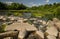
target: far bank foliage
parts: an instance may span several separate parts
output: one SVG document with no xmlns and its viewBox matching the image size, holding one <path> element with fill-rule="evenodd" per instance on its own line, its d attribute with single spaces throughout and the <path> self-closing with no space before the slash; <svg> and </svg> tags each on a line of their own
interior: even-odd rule
<svg viewBox="0 0 60 39">
<path fill-rule="evenodd" d="M 15 3 L 10 4 L 12 5 L 3 4 L 5 3 L 0 2 L 0 11 L 3 10 L 7 10 L 9 13 L 6 13 L 9 15 L 14 14 L 12 15 L 18 16 L 22 16 L 22 13 L 26 13 L 31 12 L 32 13 L 32 17 L 40 17 L 44 18 L 51 19 L 55 17 L 59 18 L 60 20 L 60 3 L 47 4 L 38 6 L 35 6 L 29 7 L 23 4 Z M 13 12 L 11 13 L 9 12 Z"/>
</svg>

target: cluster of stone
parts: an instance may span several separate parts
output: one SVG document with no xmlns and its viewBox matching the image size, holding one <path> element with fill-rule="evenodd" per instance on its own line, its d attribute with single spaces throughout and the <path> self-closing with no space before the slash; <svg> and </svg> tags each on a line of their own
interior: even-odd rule
<svg viewBox="0 0 60 39">
<path fill-rule="evenodd" d="M 49 20 L 47 23 L 47 25 L 45 33 L 45 38 L 48 39 L 60 39 L 60 20 L 56 18 L 52 18 L 54 19 L 51 21 Z"/>
<path fill-rule="evenodd" d="M 60 20 L 56 18 L 53 18 L 52 22 L 50 19 L 46 24 L 46 26 L 43 26 L 41 27 L 41 25 L 40 25 L 40 29 L 33 34 L 30 34 L 29 37 L 28 37 L 29 39 L 60 39 Z M 43 31 L 44 30 L 44 32 Z M 43 23 L 44 24 L 44 23 Z M 44 27 L 44 28 L 43 28 Z M 43 30 L 42 30 L 43 29 Z M 44 29 L 45 29 L 45 30 Z"/>
<path fill-rule="evenodd" d="M 17 22 L 10 25 L 6 27 L 6 30 L 15 30 L 15 29 L 20 31 L 18 35 L 18 38 L 21 39 L 60 39 L 60 20 L 56 18 L 53 18 L 52 22 L 50 19 L 47 23 L 44 21 L 39 20 L 38 23 L 39 21 L 43 24 L 39 26 L 41 27 L 37 27 L 39 28 L 39 30 L 34 26 L 36 25 L 30 25 L 30 24 L 25 22 L 24 24 L 22 21 L 23 20 L 18 20 L 21 22 Z M 25 20 L 26 20 L 26 19 L 25 18 Z M 35 22 L 34 21 L 34 23 L 35 23 Z"/>
</svg>

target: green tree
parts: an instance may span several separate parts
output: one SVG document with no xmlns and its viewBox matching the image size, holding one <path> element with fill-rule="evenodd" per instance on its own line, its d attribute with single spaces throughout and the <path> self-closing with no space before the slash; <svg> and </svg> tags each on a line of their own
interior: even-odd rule
<svg viewBox="0 0 60 39">
<path fill-rule="evenodd" d="M 13 3 L 9 6 L 11 10 L 17 10 L 26 9 L 27 7 L 25 5 L 17 3 Z"/>
<path fill-rule="evenodd" d="M 0 3 L 0 10 L 4 10 L 8 8 L 6 7 L 7 5 L 1 2 Z"/>
</svg>

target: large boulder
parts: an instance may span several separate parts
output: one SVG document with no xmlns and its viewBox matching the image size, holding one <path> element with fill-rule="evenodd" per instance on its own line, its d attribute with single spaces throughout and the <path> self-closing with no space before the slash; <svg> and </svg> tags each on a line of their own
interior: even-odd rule
<svg viewBox="0 0 60 39">
<path fill-rule="evenodd" d="M 53 22 L 55 27 L 60 31 L 60 20 L 56 18 L 53 18 Z"/>
<path fill-rule="evenodd" d="M 55 27 L 51 26 L 53 27 L 49 27 L 46 31 L 47 34 L 50 35 L 57 36 L 58 32 L 58 31 Z"/>
<path fill-rule="evenodd" d="M 54 23 L 55 22 L 59 22 L 59 19 L 55 18 L 53 18 Z"/>
<path fill-rule="evenodd" d="M 48 35 L 47 38 L 48 39 L 56 39 L 56 37 L 52 35 Z"/>
<path fill-rule="evenodd" d="M 44 39 L 44 33 L 41 31 L 36 31 L 36 32 L 29 35 L 28 39 Z"/>
<path fill-rule="evenodd" d="M 46 25 L 48 26 L 46 27 L 50 27 L 55 25 L 54 24 L 51 20 L 49 20 Z"/>
<path fill-rule="evenodd" d="M 60 33 L 59 31 L 58 38 L 59 39 L 60 39 Z"/>
<path fill-rule="evenodd" d="M 41 31 L 36 31 L 36 34 L 43 39 L 44 39 L 44 33 Z"/>
<path fill-rule="evenodd" d="M 58 22 L 53 22 L 55 23 L 55 27 L 59 30 L 57 31 L 60 31 L 60 21 Z"/>
<path fill-rule="evenodd" d="M 52 26 L 56 27 L 58 30 L 59 32 L 60 30 L 60 20 L 56 18 L 53 18 L 53 21 L 49 20 L 47 23 L 47 27 L 48 26 L 47 28 Z"/>
<path fill-rule="evenodd" d="M 27 31 L 25 30 L 20 30 L 18 37 L 20 39 L 24 39 L 25 35 L 26 37 Z"/>
<path fill-rule="evenodd" d="M 3 38 L 6 39 L 11 39 L 11 37 L 5 37 L 7 38 Z"/>
</svg>

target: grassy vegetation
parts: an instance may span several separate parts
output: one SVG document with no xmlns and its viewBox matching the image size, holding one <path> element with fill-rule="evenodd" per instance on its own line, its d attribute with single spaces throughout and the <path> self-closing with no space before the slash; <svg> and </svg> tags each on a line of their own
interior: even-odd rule
<svg viewBox="0 0 60 39">
<path fill-rule="evenodd" d="M 5 32 L 5 30 L 6 24 L 2 24 L 0 27 L 0 33 Z"/>
</svg>

